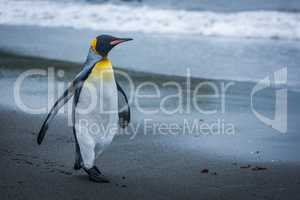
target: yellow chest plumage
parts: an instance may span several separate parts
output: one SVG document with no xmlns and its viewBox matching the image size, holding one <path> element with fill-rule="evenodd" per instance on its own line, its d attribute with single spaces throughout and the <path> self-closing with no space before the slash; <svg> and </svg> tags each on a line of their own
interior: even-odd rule
<svg viewBox="0 0 300 200">
<path fill-rule="evenodd" d="M 88 80 L 92 78 L 93 79 L 111 80 L 112 80 L 113 76 L 113 73 L 112 64 L 109 59 L 105 58 L 104 58 L 95 64 L 95 65 L 88 79 Z"/>
</svg>

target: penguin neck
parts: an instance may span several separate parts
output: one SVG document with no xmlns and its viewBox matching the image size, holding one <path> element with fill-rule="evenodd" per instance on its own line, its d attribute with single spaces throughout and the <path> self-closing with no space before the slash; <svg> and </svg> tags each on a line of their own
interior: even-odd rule
<svg viewBox="0 0 300 200">
<path fill-rule="evenodd" d="M 113 76 L 113 71 L 112 64 L 108 58 L 107 57 L 103 57 L 95 64 L 93 69 L 91 73 L 91 77 L 95 79 L 112 80 Z"/>
<path fill-rule="evenodd" d="M 94 52 L 95 51 L 91 48 L 90 47 L 88 54 L 88 55 L 85 62 L 87 64 L 93 64 L 100 60 L 101 58 L 102 60 L 102 56 Z"/>
<path fill-rule="evenodd" d="M 97 61 L 94 67 L 95 68 L 98 70 L 100 70 L 111 69 L 112 71 L 112 64 L 110 60 L 106 57 L 102 57 L 98 62 Z"/>
</svg>

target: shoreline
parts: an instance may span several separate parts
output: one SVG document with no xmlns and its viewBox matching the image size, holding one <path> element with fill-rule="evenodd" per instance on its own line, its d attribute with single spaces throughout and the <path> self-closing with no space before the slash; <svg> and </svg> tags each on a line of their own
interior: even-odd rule
<svg viewBox="0 0 300 200">
<path fill-rule="evenodd" d="M 166 36 L 158 34 L 126 33 L 122 33 L 106 31 L 94 31 L 86 29 L 78 30 L 67 28 L 56 28 L 29 26 L 0 25 L 0 33 L 2 36 L 0 39 L 0 49 L 6 51 L 13 52 L 17 54 L 78 63 L 83 63 L 88 49 L 89 40 L 100 33 L 114 34 L 123 37 L 130 35 L 135 39 L 132 42 L 127 44 L 126 48 L 122 46 L 118 47 L 110 56 L 113 64 L 121 69 L 141 72 L 161 74 L 168 76 L 185 76 L 188 68 L 193 77 L 201 79 L 216 80 L 231 80 L 243 82 L 256 82 L 284 67 L 288 67 L 289 87 L 294 90 L 298 89 L 300 85 L 297 74 L 299 74 L 298 62 L 292 54 L 287 54 L 284 52 L 294 52 L 295 56 L 300 52 L 298 46 L 299 41 L 292 41 L 284 40 L 280 41 L 256 39 L 245 39 L 216 37 L 194 36 L 185 37 L 173 36 Z M 261 48 L 266 50 L 260 53 Z"/>
<path fill-rule="evenodd" d="M 30 60 L 36 60 L 40 62 L 40 65 L 31 66 L 27 66 L 27 68 L 45 68 L 41 65 L 45 65 L 49 63 L 53 63 L 54 68 L 61 69 L 69 71 L 78 71 L 82 67 L 83 63 L 81 62 L 75 62 L 64 60 L 59 60 L 43 57 L 34 56 L 18 54 L 19 53 L 9 51 L 1 50 L 0 48 L 0 57 L 8 57 L 27 60 L 30 62 Z M 175 80 L 182 83 L 187 81 L 187 77 L 175 75 L 162 74 L 150 72 L 146 72 L 129 69 L 125 69 L 118 66 L 113 66 L 116 71 L 124 72 L 128 74 L 133 78 L 135 78 L 138 80 L 142 80 L 149 79 L 153 81 L 158 81 L 158 82 L 162 81 Z M 257 82 L 253 81 L 244 81 L 225 79 L 213 79 L 202 77 L 195 77 L 191 74 L 188 78 L 193 82 L 222 82 L 226 83 L 233 82 L 237 83 L 240 85 L 248 85 L 253 88 Z M 299 93 L 300 89 L 297 89 L 288 87 L 288 91 Z M 269 87 L 277 87 L 272 85 Z"/>
</svg>

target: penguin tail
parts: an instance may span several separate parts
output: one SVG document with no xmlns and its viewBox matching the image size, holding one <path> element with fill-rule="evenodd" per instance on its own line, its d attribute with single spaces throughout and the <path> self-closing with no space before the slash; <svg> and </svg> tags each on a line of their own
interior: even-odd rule
<svg viewBox="0 0 300 200">
<path fill-rule="evenodd" d="M 80 149 L 79 151 L 79 146 L 80 145 L 76 144 L 76 152 L 75 159 L 74 168 L 73 166 L 74 170 L 81 170 L 79 169 L 83 168 L 83 162 L 81 156 Z"/>
<path fill-rule="evenodd" d="M 75 161 L 74 165 L 73 169 L 74 167 L 74 170 L 80 170 L 82 167 L 82 165 L 80 161 Z"/>
</svg>

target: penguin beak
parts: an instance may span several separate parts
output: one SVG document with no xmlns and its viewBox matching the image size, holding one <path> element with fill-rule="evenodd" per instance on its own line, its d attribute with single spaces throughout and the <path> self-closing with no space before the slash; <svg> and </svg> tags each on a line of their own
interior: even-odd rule
<svg viewBox="0 0 300 200">
<path fill-rule="evenodd" d="M 121 43 L 126 42 L 134 39 L 130 38 L 116 38 L 110 42 L 110 45 L 115 46 Z"/>
</svg>

